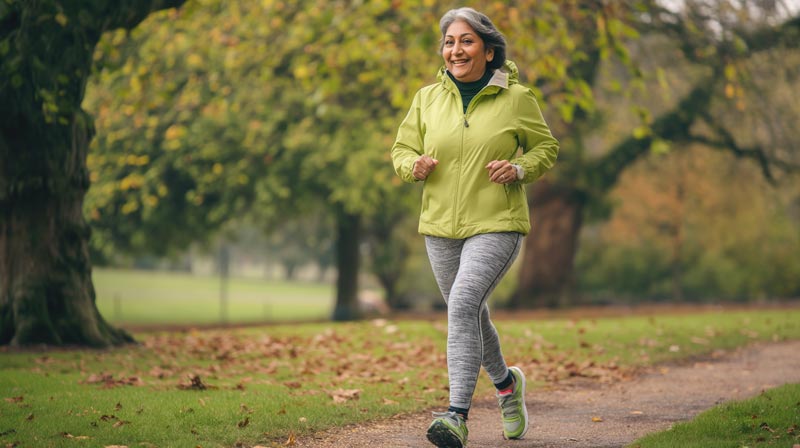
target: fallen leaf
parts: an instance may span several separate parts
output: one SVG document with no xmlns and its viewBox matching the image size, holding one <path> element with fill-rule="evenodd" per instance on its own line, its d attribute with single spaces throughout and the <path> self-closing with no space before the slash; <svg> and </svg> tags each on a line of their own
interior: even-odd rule
<svg viewBox="0 0 800 448">
<path fill-rule="evenodd" d="M 128 448 L 128 446 L 122 445 L 108 445 L 103 448 Z"/>
<path fill-rule="evenodd" d="M 242 428 L 244 428 L 248 426 L 250 422 L 249 417 L 246 417 L 244 420 L 237 423 L 237 427 Z"/>
<path fill-rule="evenodd" d="M 205 390 L 211 388 L 216 388 L 203 383 L 203 382 L 199 375 L 190 375 L 190 384 L 182 383 L 178 384 L 178 388 L 184 390 Z"/>
<path fill-rule="evenodd" d="M 296 437 L 294 433 L 292 432 L 290 432 L 290 433 L 287 440 L 284 444 L 286 446 L 295 446 L 296 444 Z"/>
<path fill-rule="evenodd" d="M 383 400 L 383 404 L 386 405 L 394 405 L 398 404 L 398 402 L 384 397 Z"/>
<path fill-rule="evenodd" d="M 29 414 L 26 418 L 27 421 L 31 421 L 32 420 L 35 418 L 34 414 L 30 413 L 32 414 Z"/>
<path fill-rule="evenodd" d="M 353 400 L 357 400 L 361 392 L 361 389 L 338 389 L 329 393 L 335 403 L 339 404 L 348 401 Z"/>
<path fill-rule="evenodd" d="M 60 434 L 65 438 L 79 440 L 87 440 L 91 438 L 88 436 L 75 436 L 69 433 L 64 432 L 64 433 Z"/>
<path fill-rule="evenodd" d="M 23 401 L 25 397 L 21 396 L 16 396 L 18 397 L 13 397 L 5 398 L 4 400 L 7 402 L 14 403 L 18 403 Z"/>
<path fill-rule="evenodd" d="M 642 411 L 631 411 L 630 414 L 633 415 L 641 415 L 645 413 Z"/>
<path fill-rule="evenodd" d="M 592 422 L 602 422 L 604 421 L 602 417 L 597 416 L 593 416 L 591 419 Z"/>
<path fill-rule="evenodd" d="M 297 420 L 301 423 L 307 423 L 307 418 L 305 417 L 301 417 Z"/>
<path fill-rule="evenodd" d="M 125 421 L 121 420 L 116 422 L 111 426 L 115 428 L 131 423 L 129 421 Z"/>
</svg>

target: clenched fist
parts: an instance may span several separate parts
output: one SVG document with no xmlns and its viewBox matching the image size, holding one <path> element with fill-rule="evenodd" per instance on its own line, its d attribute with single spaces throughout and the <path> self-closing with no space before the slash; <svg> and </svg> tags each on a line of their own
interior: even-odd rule
<svg viewBox="0 0 800 448">
<path fill-rule="evenodd" d="M 416 179 L 421 181 L 425 180 L 429 176 L 432 171 L 434 171 L 439 162 L 437 159 L 434 159 L 427 155 L 421 155 L 415 162 L 412 170 L 412 174 Z"/>
</svg>

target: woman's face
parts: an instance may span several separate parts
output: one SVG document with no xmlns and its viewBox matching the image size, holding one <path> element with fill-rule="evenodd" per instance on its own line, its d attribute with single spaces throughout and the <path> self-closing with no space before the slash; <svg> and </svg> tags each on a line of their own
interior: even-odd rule
<svg viewBox="0 0 800 448">
<path fill-rule="evenodd" d="M 442 54 L 447 70 L 458 80 L 462 82 L 478 81 L 486 71 L 487 62 L 492 61 L 494 54 L 492 49 L 486 51 L 483 40 L 478 35 L 465 21 L 455 21 L 448 28 L 445 34 Z"/>
</svg>

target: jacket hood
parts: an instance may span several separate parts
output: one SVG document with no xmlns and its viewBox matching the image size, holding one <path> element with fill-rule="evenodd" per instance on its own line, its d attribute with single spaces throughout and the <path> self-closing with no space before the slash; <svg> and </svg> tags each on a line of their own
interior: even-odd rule
<svg viewBox="0 0 800 448">
<path fill-rule="evenodd" d="M 516 64 L 512 61 L 507 59 L 501 68 L 496 70 L 488 85 L 496 85 L 503 88 L 507 88 L 511 85 L 519 83 L 519 72 Z M 437 80 L 443 83 L 452 82 L 446 73 L 447 71 L 446 66 L 443 65 L 437 74 Z"/>
</svg>

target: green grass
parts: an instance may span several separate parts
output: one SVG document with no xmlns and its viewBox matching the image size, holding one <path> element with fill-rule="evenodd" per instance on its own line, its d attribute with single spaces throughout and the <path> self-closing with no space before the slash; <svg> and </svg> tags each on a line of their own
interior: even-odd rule
<svg viewBox="0 0 800 448">
<path fill-rule="evenodd" d="M 800 443 L 800 384 L 790 384 L 767 391 L 752 399 L 720 405 L 699 415 L 693 421 L 677 424 L 668 430 L 647 436 L 630 445 L 630 447 L 646 448 L 699 447 L 707 448 L 780 447 L 790 448 Z"/>
<path fill-rule="evenodd" d="M 198 324 L 219 323 L 221 319 L 220 290 L 220 278 L 215 276 L 200 276 L 183 273 L 156 271 L 143 271 L 94 268 L 93 275 L 98 308 L 103 316 L 112 323 L 137 324 Z M 231 278 L 228 285 L 227 322 L 239 323 L 321 319 L 330 316 L 333 303 L 333 286 L 325 284 L 238 278 Z"/>
<path fill-rule="evenodd" d="M 322 429 L 446 405 L 447 389 L 445 346 L 446 324 L 443 317 L 433 321 L 370 321 L 338 324 L 326 323 L 283 325 L 227 330 L 136 333 L 141 345 L 105 351 L 76 350 L 39 353 L 0 353 L 0 446 L 17 442 L 25 446 L 60 447 L 120 445 L 135 446 L 244 446 L 280 446 L 292 436 L 303 437 Z M 800 339 L 800 308 L 573 320 L 566 319 L 496 320 L 508 361 L 525 369 L 532 387 L 578 375 L 603 379 L 625 376 L 642 365 L 700 355 L 761 340 Z M 482 374 L 476 399 L 492 397 L 492 385 Z M 210 388 L 204 390 L 182 389 L 194 375 Z"/>
</svg>

